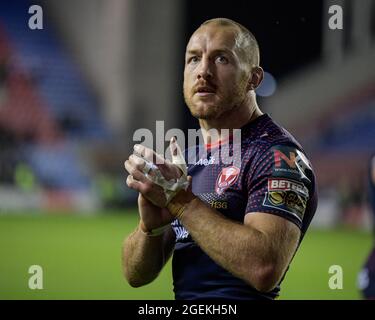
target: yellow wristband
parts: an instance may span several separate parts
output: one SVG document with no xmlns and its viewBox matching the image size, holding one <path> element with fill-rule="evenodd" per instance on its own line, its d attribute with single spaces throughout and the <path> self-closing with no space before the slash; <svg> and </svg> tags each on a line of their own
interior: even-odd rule
<svg viewBox="0 0 375 320">
<path fill-rule="evenodd" d="M 178 219 L 181 219 L 184 213 L 187 206 L 195 200 L 198 199 L 193 193 L 185 191 L 186 190 L 182 190 L 168 203 L 167 208 L 173 216 L 174 216 Z"/>
<path fill-rule="evenodd" d="M 167 206 L 167 208 L 173 216 L 174 216 L 178 219 L 180 219 L 183 215 L 185 209 L 185 205 L 181 205 L 180 203 L 169 203 Z"/>
</svg>

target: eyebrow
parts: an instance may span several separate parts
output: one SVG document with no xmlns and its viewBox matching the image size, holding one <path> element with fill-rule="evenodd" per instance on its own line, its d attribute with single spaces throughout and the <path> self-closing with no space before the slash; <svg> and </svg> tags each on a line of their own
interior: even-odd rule
<svg viewBox="0 0 375 320">
<path fill-rule="evenodd" d="M 228 54 L 232 56 L 234 56 L 234 55 L 230 49 L 226 48 L 222 48 L 220 49 L 216 49 L 211 52 L 215 54 L 220 53 L 224 53 Z M 186 55 L 196 55 L 201 53 L 201 50 L 195 49 L 191 50 L 187 50 Z"/>
<path fill-rule="evenodd" d="M 195 55 L 200 53 L 200 50 L 187 50 L 186 53 L 188 55 Z"/>
</svg>

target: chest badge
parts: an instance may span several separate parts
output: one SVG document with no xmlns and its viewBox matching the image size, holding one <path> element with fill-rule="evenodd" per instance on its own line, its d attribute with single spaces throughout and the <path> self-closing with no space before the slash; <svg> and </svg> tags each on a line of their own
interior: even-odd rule
<svg viewBox="0 0 375 320">
<path fill-rule="evenodd" d="M 224 193 L 224 191 L 234 184 L 237 180 L 240 172 L 240 169 L 234 166 L 229 166 L 231 167 L 223 168 L 218 177 L 216 183 L 215 189 L 216 193 L 220 195 L 220 194 Z"/>
</svg>

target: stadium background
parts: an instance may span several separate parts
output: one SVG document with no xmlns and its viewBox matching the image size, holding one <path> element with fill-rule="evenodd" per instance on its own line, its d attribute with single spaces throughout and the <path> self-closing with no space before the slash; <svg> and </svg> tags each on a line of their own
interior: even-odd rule
<svg viewBox="0 0 375 320">
<path fill-rule="evenodd" d="M 280 299 L 361 299 L 357 286 L 357 275 L 373 243 L 371 228 L 372 220 L 366 197 L 366 174 L 369 158 L 375 147 L 375 69 L 373 65 L 375 46 L 375 1 L 325 0 L 295 1 L 248 1 L 102 0 L 32 1 L 1 1 L 0 13 L 0 299 L 173 299 L 170 263 L 155 282 L 142 288 L 134 289 L 127 285 L 121 275 L 120 251 L 122 240 L 138 224 L 135 204 L 136 194 L 125 187 L 125 173 L 122 165 L 131 150 L 133 133 L 137 128 L 147 128 L 155 132 L 155 120 L 165 120 L 165 132 L 170 128 L 197 128 L 197 123 L 187 112 L 182 96 L 182 78 L 184 47 L 191 33 L 204 20 L 220 16 L 231 18 L 247 26 L 257 37 L 261 50 L 261 63 L 267 74 L 264 82 L 257 92 L 262 109 L 287 128 L 302 142 L 315 167 L 319 183 L 320 203 L 313 223 L 293 262 L 282 287 Z M 330 30 L 328 26 L 328 7 L 334 4 L 341 5 L 344 11 L 344 30 Z M 39 265 L 43 268 L 44 290 L 30 290 L 28 286 L 30 265 Z M 343 290 L 332 290 L 328 287 L 329 269 L 333 264 L 343 267 Z M 43 30 L 29 30 L 29 6 L 39 4 L 43 9 Z"/>
</svg>

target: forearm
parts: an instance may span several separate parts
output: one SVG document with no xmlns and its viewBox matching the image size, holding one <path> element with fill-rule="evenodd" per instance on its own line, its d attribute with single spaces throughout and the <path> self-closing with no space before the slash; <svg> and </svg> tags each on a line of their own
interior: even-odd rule
<svg viewBox="0 0 375 320">
<path fill-rule="evenodd" d="M 163 266 L 169 256 L 169 252 L 165 252 L 163 238 L 164 234 L 157 236 L 149 236 L 142 232 L 138 226 L 135 231 L 126 238 L 123 244 L 122 253 L 122 262 L 124 275 L 131 286 L 138 287 L 151 282 L 156 278 Z"/>
<path fill-rule="evenodd" d="M 228 219 L 213 209 L 197 198 L 186 204 L 180 220 L 197 244 L 218 264 L 236 276 L 244 280 L 256 288 L 262 287 L 264 280 L 264 276 L 269 274 L 269 269 L 273 266 L 272 259 L 273 255 L 271 241 L 266 235 L 256 229 Z"/>
</svg>

